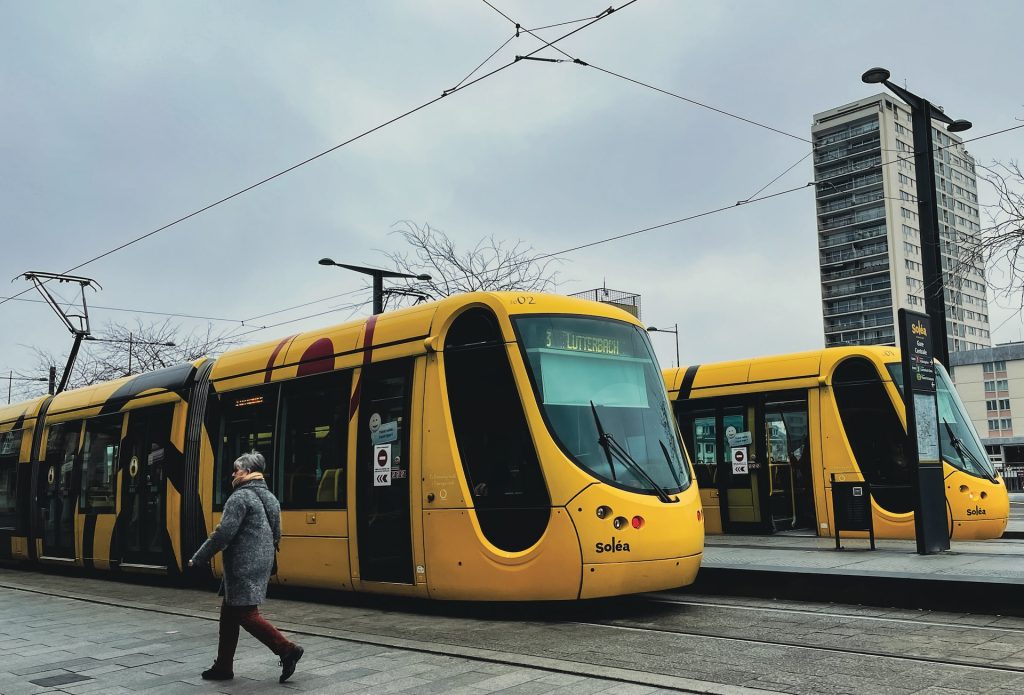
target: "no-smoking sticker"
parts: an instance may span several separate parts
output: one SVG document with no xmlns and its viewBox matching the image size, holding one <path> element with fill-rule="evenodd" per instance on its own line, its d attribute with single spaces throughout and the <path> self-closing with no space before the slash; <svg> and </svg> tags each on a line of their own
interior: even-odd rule
<svg viewBox="0 0 1024 695">
<path fill-rule="evenodd" d="M 373 483 L 374 487 L 382 487 L 391 485 L 391 444 L 374 445 Z"/>
<path fill-rule="evenodd" d="M 732 470 L 733 474 L 748 474 L 748 466 L 747 447 L 733 447 L 731 450 L 731 454 Z"/>
</svg>

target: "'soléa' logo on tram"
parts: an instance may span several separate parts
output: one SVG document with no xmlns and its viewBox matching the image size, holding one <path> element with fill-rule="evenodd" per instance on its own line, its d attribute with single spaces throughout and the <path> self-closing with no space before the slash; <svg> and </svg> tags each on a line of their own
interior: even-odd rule
<svg viewBox="0 0 1024 695">
<path fill-rule="evenodd" d="M 977 515 L 986 515 L 986 510 L 977 505 L 974 509 L 968 509 L 966 513 L 968 516 Z"/>
<path fill-rule="evenodd" d="M 630 552 L 630 544 L 619 541 L 613 536 L 610 543 L 603 543 L 599 541 L 595 545 L 595 551 L 599 554 L 607 552 L 615 553 L 616 552 Z"/>
</svg>

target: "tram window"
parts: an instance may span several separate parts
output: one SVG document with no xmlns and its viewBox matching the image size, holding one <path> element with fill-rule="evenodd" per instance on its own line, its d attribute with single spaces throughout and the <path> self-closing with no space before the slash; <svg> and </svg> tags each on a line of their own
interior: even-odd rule
<svg viewBox="0 0 1024 695">
<path fill-rule="evenodd" d="M 281 411 L 282 455 L 280 469 L 275 475 L 283 509 L 344 508 L 346 497 L 346 462 L 348 431 L 348 407 L 350 398 L 351 372 L 333 372 L 300 379 L 283 385 Z"/>
<path fill-rule="evenodd" d="M 77 454 L 81 427 L 81 421 L 62 423 L 51 426 L 48 431 L 46 451 L 46 470 L 40 472 L 38 493 L 42 498 L 58 497 L 63 500 L 74 495 L 72 483 L 75 459 Z M 66 515 L 72 515 L 73 504 L 68 504 L 59 511 Z"/>
<path fill-rule="evenodd" d="M 692 423 L 687 434 L 692 443 L 695 469 L 698 485 L 707 488 L 716 488 L 717 484 L 718 457 L 716 419 L 713 411 L 696 413 L 692 416 Z"/>
<path fill-rule="evenodd" d="M 17 493 L 16 486 L 18 461 L 21 447 L 22 437 L 24 430 L 19 429 L 0 433 L 0 528 L 14 528 L 16 521 L 16 503 Z"/>
<path fill-rule="evenodd" d="M 116 470 L 123 418 L 121 414 L 92 419 L 86 422 L 82 465 L 80 509 L 85 512 L 102 513 L 111 513 L 115 511 L 115 490 Z"/>
<path fill-rule="evenodd" d="M 491 312 L 483 309 L 470 309 L 457 318 L 447 335 L 444 358 L 449 400 L 457 445 L 482 531 L 491 543 L 505 551 L 519 551 L 534 545 L 544 532 L 550 515 L 550 501 L 497 320 Z"/>
<path fill-rule="evenodd" d="M 879 505 L 891 512 L 904 513 L 913 511 L 910 471 L 904 451 L 905 432 L 897 412 L 873 364 L 867 359 L 855 357 L 846 360 L 837 367 L 833 377 L 833 389 L 841 421 L 856 463 L 864 477 L 871 485 L 872 496 Z"/>
<path fill-rule="evenodd" d="M 274 434 L 278 389 L 276 384 L 221 394 L 220 401 L 221 418 L 220 433 L 220 443 L 216 468 L 216 502 L 222 505 L 232 491 L 231 482 L 234 461 L 242 454 L 255 450 L 265 457 L 267 469 L 266 473 L 268 485 L 273 489 L 272 480 L 274 473 Z"/>
</svg>

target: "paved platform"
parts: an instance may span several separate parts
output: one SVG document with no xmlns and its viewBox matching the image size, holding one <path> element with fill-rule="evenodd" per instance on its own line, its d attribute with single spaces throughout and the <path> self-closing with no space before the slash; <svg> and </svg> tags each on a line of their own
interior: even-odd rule
<svg viewBox="0 0 1024 695">
<path fill-rule="evenodd" d="M 190 589 L 133 583 L 73 575 L 44 574 L 0 568 L 0 695 L 87 694 L 100 695 L 214 693 L 317 693 L 489 695 L 574 694 L 639 695 L 676 692 L 751 695 L 764 691 L 654 673 L 647 674 L 614 665 L 589 664 L 448 642 L 436 642 L 421 630 L 406 629 L 403 621 L 423 621 L 420 617 L 358 604 L 348 607 L 270 599 L 264 613 L 306 650 L 295 674 L 286 684 L 278 684 L 280 668 L 276 657 L 243 630 L 231 682 L 206 682 L 198 675 L 211 664 L 217 646 L 217 597 L 211 589 Z M 370 625 L 362 631 L 347 631 L 342 624 L 359 622 L 363 616 Z"/>
<path fill-rule="evenodd" d="M 929 555 L 917 555 L 915 541 L 876 540 L 876 550 L 871 550 L 868 540 L 842 538 L 842 550 L 836 550 L 834 539 L 787 533 L 767 536 L 724 535 L 707 537 L 702 567 L 695 590 L 847 602 L 901 601 L 906 605 L 934 608 L 948 604 L 953 598 L 972 601 L 972 608 L 1018 615 L 1024 614 L 1020 593 L 1024 580 L 1024 493 L 1011 494 L 1011 520 L 1004 538 L 986 541 L 952 542 L 950 551 Z"/>
</svg>

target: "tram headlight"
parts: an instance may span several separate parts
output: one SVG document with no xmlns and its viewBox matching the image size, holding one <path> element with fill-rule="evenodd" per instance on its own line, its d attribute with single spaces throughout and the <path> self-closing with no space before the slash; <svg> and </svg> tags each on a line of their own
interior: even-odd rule
<svg viewBox="0 0 1024 695">
<path fill-rule="evenodd" d="M 596 510 L 596 514 L 599 519 L 604 519 L 608 517 L 612 514 L 612 509 L 605 505 L 600 505 Z"/>
<path fill-rule="evenodd" d="M 613 519 L 613 525 L 614 529 L 619 530 L 625 527 L 629 522 L 625 517 L 620 516 Z"/>
</svg>

